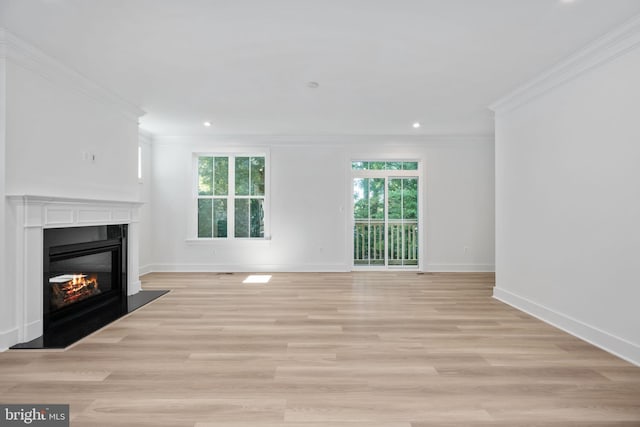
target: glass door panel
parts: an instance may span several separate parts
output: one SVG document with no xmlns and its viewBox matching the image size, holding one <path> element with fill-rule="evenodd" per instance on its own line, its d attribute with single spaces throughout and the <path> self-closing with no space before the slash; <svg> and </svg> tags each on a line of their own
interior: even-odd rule
<svg viewBox="0 0 640 427">
<path fill-rule="evenodd" d="M 388 266 L 418 266 L 418 177 L 409 177 L 407 178 L 389 178 L 388 189 Z"/>
<path fill-rule="evenodd" d="M 354 214 L 354 266 L 385 265 L 385 178 L 353 178 Z"/>
</svg>

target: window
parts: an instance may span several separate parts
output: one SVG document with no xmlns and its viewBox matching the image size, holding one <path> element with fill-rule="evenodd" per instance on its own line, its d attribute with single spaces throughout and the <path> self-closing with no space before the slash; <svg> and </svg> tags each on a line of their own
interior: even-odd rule
<svg viewBox="0 0 640 427">
<path fill-rule="evenodd" d="M 220 156 L 199 155 L 197 159 L 197 235 L 198 239 L 217 238 L 265 238 L 265 229 L 266 169 L 265 156 L 228 155 Z"/>
<path fill-rule="evenodd" d="M 372 161 L 353 161 L 352 164 L 352 169 L 355 170 L 418 170 L 418 162 L 416 161 Z"/>
</svg>

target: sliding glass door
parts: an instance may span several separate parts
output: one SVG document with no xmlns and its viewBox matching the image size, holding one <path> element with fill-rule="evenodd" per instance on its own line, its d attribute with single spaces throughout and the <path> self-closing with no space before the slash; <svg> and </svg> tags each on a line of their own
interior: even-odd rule
<svg viewBox="0 0 640 427">
<path fill-rule="evenodd" d="M 353 266 L 358 267 L 418 268 L 419 263 L 419 180 L 416 162 L 354 162 L 353 193 Z M 416 165 L 415 169 L 392 168 L 366 169 L 366 165 L 373 164 L 392 165 L 405 164 Z M 363 163 L 365 167 L 355 168 Z"/>
</svg>

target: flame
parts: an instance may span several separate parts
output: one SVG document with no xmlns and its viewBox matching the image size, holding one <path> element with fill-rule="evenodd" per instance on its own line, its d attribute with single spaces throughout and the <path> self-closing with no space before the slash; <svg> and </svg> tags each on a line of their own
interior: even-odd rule
<svg viewBox="0 0 640 427">
<path fill-rule="evenodd" d="M 74 274 L 69 281 L 62 283 L 57 283 L 52 285 L 52 295 L 53 293 L 52 303 L 57 309 L 67 305 L 87 298 L 94 295 L 101 293 L 101 291 L 98 286 L 97 275 L 88 276 L 84 274 Z"/>
</svg>

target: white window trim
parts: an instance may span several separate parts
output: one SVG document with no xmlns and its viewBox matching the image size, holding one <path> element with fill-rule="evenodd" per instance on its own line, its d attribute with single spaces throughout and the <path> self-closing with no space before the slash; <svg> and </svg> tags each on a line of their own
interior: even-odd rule
<svg viewBox="0 0 640 427">
<path fill-rule="evenodd" d="M 215 242 L 224 242 L 233 241 L 237 242 L 246 241 L 266 241 L 271 240 L 270 215 L 270 183 L 271 179 L 270 152 L 264 149 L 248 149 L 243 149 L 224 151 L 210 151 L 194 152 L 192 156 L 192 175 L 191 184 L 192 190 L 191 205 L 189 210 L 188 233 L 187 243 L 204 244 Z M 229 193 L 226 197 L 227 201 L 227 237 L 220 237 L 202 238 L 197 236 L 198 212 L 198 161 L 199 157 L 229 157 Z M 235 237 L 235 198 L 235 157 L 265 157 L 265 188 L 263 209 L 264 211 L 264 237 Z"/>
</svg>

